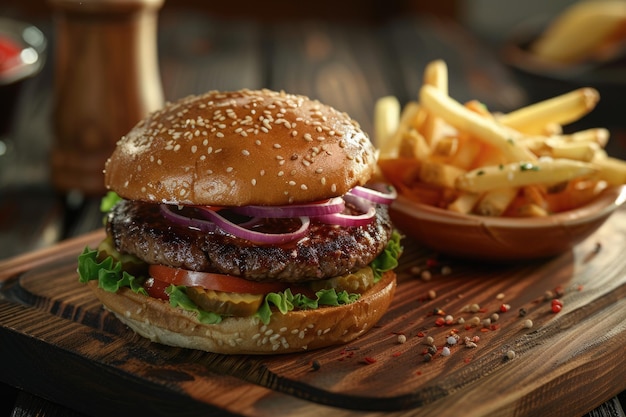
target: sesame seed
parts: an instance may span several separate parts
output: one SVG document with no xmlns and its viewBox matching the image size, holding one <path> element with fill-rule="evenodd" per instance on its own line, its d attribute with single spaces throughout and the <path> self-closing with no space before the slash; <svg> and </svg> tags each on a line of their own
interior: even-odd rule
<svg viewBox="0 0 626 417">
<path fill-rule="evenodd" d="M 245 156 L 249 156 L 250 154 L 250 152 L 248 150 L 244 149 L 240 152 Z"/>
<path fill-rule="evenodd" d="M 224 134 L 221 132 L 217 132 L 216 135 L 217 137 L 222 138 L 224 137 Z"/>
<path fill-rule="evenodd" d="M 230 172 L 229 173 L 233 171 L 233 167 L 227 167 L 226 170 L 226 172 Z"/>
</svg>

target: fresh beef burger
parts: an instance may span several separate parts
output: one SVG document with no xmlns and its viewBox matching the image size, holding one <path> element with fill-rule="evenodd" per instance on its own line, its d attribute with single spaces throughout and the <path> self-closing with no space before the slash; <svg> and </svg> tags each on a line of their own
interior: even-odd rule
<svg viewBox="0 0 626 417">
<path fill-rule="evenodd" d="M 307 97 L 266 90 L 230 92 L 210 92 L 171 103 L 139 123 L 120 141 L 105 167 L 105 183 L 114 202 L 107 216 L 106 239 L 94 250 L 87 248 L 79 258 L 80 281 L 87 283 L 105 306 L 138 334 L 160 343 L 221 353 L 286 353 L 350 342 L 376 324 L 389 307 L 396 285 L 393 269 L 402 250 L 386 210 L 395 193 L 384 184 L 369 184 L 376 165 L 376 152 L 364 131 L 348 115 Z"/>
</svg>

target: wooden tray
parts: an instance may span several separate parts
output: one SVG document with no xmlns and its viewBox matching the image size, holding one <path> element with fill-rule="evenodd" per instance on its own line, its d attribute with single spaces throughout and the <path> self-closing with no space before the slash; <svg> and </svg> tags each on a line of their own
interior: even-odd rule
<svg viewBox="0 0 626 417">
<path fill-rule="evenodd" d="M 138 416 L 229 415 L 264 416 L 277 415 L 316 415 L 327 412 L 335 416 L 368 415 L 481 416 L 582 415 L 626 389 L 626 320 L 626 210 L 620 210 L 595 234 L 568 253 L 555 258 L 515 265 L 484 265 L 438 258 L 408 239 L 403 240 L 405 251 L 398 269 L 399 283 L 393 306 L 375 329 L 348 345 L 295 354 L 275 356 L 227 356 L 157 345 L 137 336 L 102 309 L 93 295 L 77 281 L 76 258 L 86 245 L 93 246 L 104 236 L 101 230 L 42 250 L 0 262 L 0 380 L 89 415 L 108 416 L 121 412 Z M 554 315 L 545 292 L 560 293 L 565 308 Z M 468 326 L 471 317 L 488 318 L 496 311 L 500 317 L 490 325 Z M 447 336 L 456 331 L 461 343 L 449 345 L 450 355 L 444 357 Z M 429 335 L 438 348 L 430 361 L 424 359 Z M 467 320 L 465 324 L 436 324 L 447 315 Z M 479 338 L 474 349 L 463 345 L 464 337 Z M 428 268 L 432 278 L 426 281 L 414 272 Z M 463 312 L 464 307 L 479 304 L 480 312 Z M 510 304 L 510 311 L 500 312 L 500 305 Z M 528 318 L 534 323 L 532 328 L 523 327 Z M 398 341 L 400 333 L 406 337 L 405 344 Z M 509 351 L 516 352 L 513 359 L 506 358 Z"/>
</svg>

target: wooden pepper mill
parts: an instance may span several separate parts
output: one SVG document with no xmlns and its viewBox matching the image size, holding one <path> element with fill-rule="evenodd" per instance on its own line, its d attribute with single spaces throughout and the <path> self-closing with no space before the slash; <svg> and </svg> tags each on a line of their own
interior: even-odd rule
<svg viewBox="0 0 626 417">
<path fill-rule="evenodd" d="M 112 152 L 117 141 L 150 112 L 163 106 L 163 94 L 158 64 L 157 41 L 157 14 L 164 0 L 49 0 L 55 11 L 56 50 L 55 55 L 55 90 L 52 117 L 55 138 L 51 152 L 51 178 L 53 186 L 61 192 L 77 191 L 88 196 L 98 196 L 105 192 L 103 171 L 105 162 Z"/>
</svg>

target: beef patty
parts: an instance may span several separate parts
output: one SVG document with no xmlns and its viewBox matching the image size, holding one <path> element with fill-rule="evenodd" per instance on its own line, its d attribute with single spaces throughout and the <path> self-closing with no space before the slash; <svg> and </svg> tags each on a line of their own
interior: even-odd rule
<svg viewBox="0 0 626 417">
<path fill-rule="evenodd" d="M 162 264 L 192 270 L 234 275 L 255 281 L 273 281 L 296 282 L 324 279 L 345 274 L 366 266 L 384 249 L 392 233 L 392 226 L 386 206 L 377 207 L 375 218 L 369 225 L 360 227 L 340 227 L 311 221 L 307 236 L 296 241 L 278 246 L 261 245 L 221 232 L 203 232 L 171 223 L 164 218 L 158 204 L 123 200 L 108 214 L 107 231 L 112 237 L 116 247 L 121 253 L 130 253 L 150 264 Z"/>
</svg>

